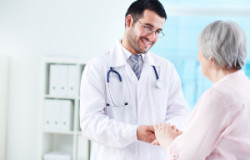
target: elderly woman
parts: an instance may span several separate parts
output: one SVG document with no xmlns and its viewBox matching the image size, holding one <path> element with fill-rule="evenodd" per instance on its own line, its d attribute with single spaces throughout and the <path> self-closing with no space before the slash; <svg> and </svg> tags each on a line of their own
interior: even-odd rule
<svg viewBox="0 0 250 160">
<path fill-rule="evenodd" d="M 247 41 L 244 31 L 236 24 L 232 22 L 216 21 L 205 28 L 199 36 L 199 50 L 198 59 L 201 65 L 203 75 L 205 76 L 214 83 L 212 87 L 203 94 L 199 100 L 192 114 L 188 124 L 184 132 L 182 134 L 175 126 L 171 126 L 168 124 L 160 124 L 155 126 L 155 132 L 157 139 L 154 143 L 156 145 L 158 141 L 160 145 L 166 152 L 168 156 L 168 159 L 189 160 L 250 160 L 250 82 L 243 72 L 239 70 L 243 68 L 247 52 Z"/>
</svg>

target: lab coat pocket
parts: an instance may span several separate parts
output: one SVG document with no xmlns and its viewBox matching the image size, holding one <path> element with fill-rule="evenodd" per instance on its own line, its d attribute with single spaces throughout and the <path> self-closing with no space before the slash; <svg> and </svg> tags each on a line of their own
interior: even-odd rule
<svg viewBox="0 0 250 160">
<path fill-rule="evenodd" d="M 120 94 L 122 94 L 121 91 L 118 91 L 116 94 L 112 93 L 107 96 L 107 98 L 106 103 L 107 101 L 106 108 L 106 113 L 111 119 L 115 119 L 119 121 L 123 121 L 127 118 L 124 117 L 128 114 L 125 112 L 128 112 L 129 106 L 128 102 L 125 100 L 124 99 Z"/>
<path fill-rule="evenodd" d="M 129 93 L 129 89 L 126 84 L 126 81 L 123 79 L 120 80 L 117 74 L 116 74 L 112 72 L 111 73 L 109 77 L 109 82 L 106 83 L 106 99 L 107 107 L 126 107 L 128 104 L 129 99 L 128 99 L 130 95 Z"/>
<path fill-rule="evenodd" d="M 112 73 L 109 78 L 109 84 L 107 81 L 106 86 L 106 93 L 107 91 L 106 98 L 106 114 L 109 115 L 110 118 L 122 121 L 126 121 L 127 118 L 125 116 L 127 115 L 126 112 L 129 112 L 129 101 L 131 94 L 129 94 L 129 89 L 127 85 L 126 84 L 126 80 L 124 79 L 121 80 L 123 81 L 120 81 L 117 75 Z M 122 72 L 120 71 L 119 71 L 120 73 Z"/>
<path fill-rule="evenodd" d="M 126 115 L 128 114 L 126 114 L 128 106 L 119 107 L 115 107 L 109 106 L 106 108 L 106 112 L 112 120 L 113 119 L 123 122 L 126 122 Z"/>
<path fill-rule="evenodd" d="M 153 112 L 157 115 L 156 119 L 158 120 L 156 121 L 163 121 L 165 118 L 167 110 L 168 102 L 168 94 L 169 94 L 166 89 L 165 84 L 163 82 L 165 81 L 161 81 L 163 84 L 161 88 L 157 87 L 155 83 L 154 83 L 150 93 L 149 92 L 149 97 L 151 97 L 151 103 L 153 106 L 157 106 L 157 109 L 155 109 L 151 112 Z"/>
<path fill-rule="evenodd" d="M 121 122 L 129 123 L 133 123 L 133 122 L 135 119 L 135 111 L 131 108 L 131 104 L 126 103 L 126 105 L 118 105 L 120 106 L 114 105 L 107 105 L 105 109 L 106 114 L 110 117 L 108 118 L 114 119 Z"/>
</svg>

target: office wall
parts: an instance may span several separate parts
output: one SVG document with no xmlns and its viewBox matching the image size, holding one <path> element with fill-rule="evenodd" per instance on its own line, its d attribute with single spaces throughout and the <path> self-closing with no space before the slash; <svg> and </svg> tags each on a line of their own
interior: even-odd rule
<svg viewBox="0 0 250 160">
<path fill-rule="evenodd" d="M 100 54 L 109 49 L 119 37 L 122 37 L 124 30 L 124 16 L 127 8 L 133 0 L 124 0 L 120 1 L 114 0 L 105 0 L 107 1 L 93 0 L 89 1 L 85 0 L 42 0 L 38 1 L 30 0 L 0 0 L 0 55 L 6 55 L 10 57 L 11 63 L 9 73 L 9 105 L 7 118 L 8 122 L 7 129 L 8 134 L 7 139 L 7 156 L 6 160 L 35 160 L 37 150 L 38 128 L 38 118 L 39 95 L 41 74 L 40 71 L 40 60 L 44 57 L 48 56 L 79 57 L 88 59 Z"/>
<path fill-rule="evenodd" d="M 0 160 L 2 160 L 6 159 L 6 125 L 8 105 L 8 77 L 9 61 L 8 57 L 4 56 L 0 56 Z"/>
</svg>

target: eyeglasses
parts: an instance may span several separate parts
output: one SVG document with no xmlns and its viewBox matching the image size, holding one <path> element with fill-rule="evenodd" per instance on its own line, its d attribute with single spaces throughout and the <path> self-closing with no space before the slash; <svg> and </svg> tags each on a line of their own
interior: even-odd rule
<svg viewBox="0 0 250 160">
<path fill-rule="evenodd" d="M 137 20 L 139 23 L 143 28 L 143 32 L 146 34 L 150 34 L 154 32 L 156 37 L 159 37 L 160 38 L 164 37 L 164 32 L 163 34 L 162 30 L 154 30 L 153 27 L 142 23 L 138 20 Z"/>
</svg>

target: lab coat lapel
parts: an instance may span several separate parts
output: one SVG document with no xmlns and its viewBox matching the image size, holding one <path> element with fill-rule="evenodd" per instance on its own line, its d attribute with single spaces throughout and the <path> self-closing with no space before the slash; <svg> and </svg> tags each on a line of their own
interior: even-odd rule
<svg viewBox="0 0 250 160">
<path fill-rule="evenodd" d="M 138 83 L 138 80 L 132 69 L 128 63 L 125 55 L 122 50 L 121 45 L 121 41 L 119 40 L 116 44 L 110 51 L 110 56 L 108 62 L 109 69 L 110 67 L 117 68 L 124 67 L 124 69 L 126 73 L 123 74 L 127 74 L 127 77 L 136 83 Z M 121 75 L 124 73 L 120 73 Z"/>
<path fill-rule="evenodd" d="M 110 50 L 110 56 L 108 62 L 109 67 L 114 67 L 114 68 L 122 66 L 127 64 L 126 58 L 122 51 L 121 45 L 120 43 L 122 42 L 118 41 L 114 47 Z"/>
<path fill-rule="evenodd" d="M 108 66 L 111 67 L 117 68 L 122 66 L 125 67 L 126 72 L 129 78 L 133 80 L 134 82 L 138 82 L 139 81 L 134 73 L 132 69 L 129 65 L 127 61 L 126 57 L 123 52 L 121 47 L 121 43 L 119 39 L 116 44 L 110 51 L 110 56 L 108 62 Z M 144 63 L 142 67 L 142 69 L 140 79 L 145 75 L 146 77 L 147 72 L 152 71 L 154 71 L 153 70 L 152 66 L 156 66 L 154 67 L 159 68 L 159 64 L 156 64 L 155 57 L 155 56 L 157 56 L 150 52 L 147 52 L 145 55 L 144 59 Z"/>
<path fill-rule="evenodd" d="M 149 52 L 148 51 L 145 55 L 144 59 L 144 63 L 143 65 L 140 79 L 147 78 L 149 77 L 147 75 L 152 73 L 149 72 L 154 72 L 153 67 L 151 66 L 156 66 L 154 67 L 159 68 L 159 64 L 156 64 L 155 57 L 155 55 L 153 53 Z"/>
<path fill-rule="evenodd" d="M 144 58 L 144 64 L 146 65 L 155 66 L 159 66 L 159 64 L 157 64 L 155 60 L 155 55 L 154 57 L 153 53 L 149 52 L 147 52 Z"/>
</svg>

